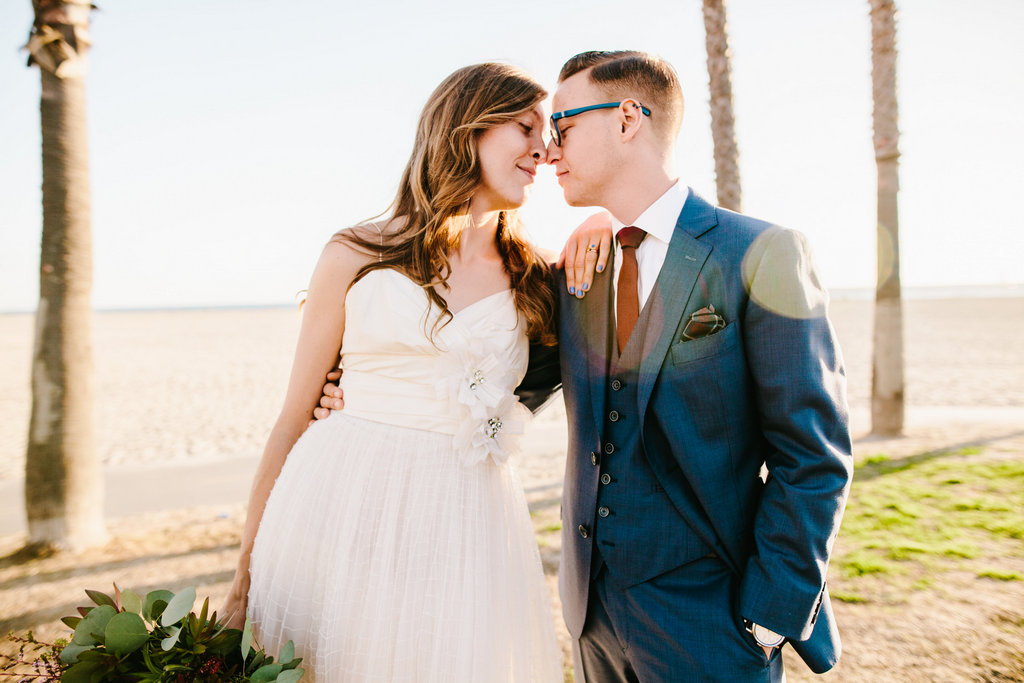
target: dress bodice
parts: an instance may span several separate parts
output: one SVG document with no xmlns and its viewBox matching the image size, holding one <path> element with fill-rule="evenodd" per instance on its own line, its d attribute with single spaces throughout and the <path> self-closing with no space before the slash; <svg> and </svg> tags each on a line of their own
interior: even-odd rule
<svg viewBox="0 0 1024 683">
<path fill-rule="evenodd" d="M 454 435 L 454 445 L 466 463 L 477 462 L 490 455 L 498 461 L 506 459 L 529 413 L 512 393 L 525 374 L 528 361 L 528 341 L 510 289 L 483 298 L 458 311 L 446 325 L 434 327 L 441 313 L 420 286 L 394 268 L 372 270 L 350 287 L 346 299 L 345 327 L 341 355 L 344 413 L 372 421 Z"/>
</svg>

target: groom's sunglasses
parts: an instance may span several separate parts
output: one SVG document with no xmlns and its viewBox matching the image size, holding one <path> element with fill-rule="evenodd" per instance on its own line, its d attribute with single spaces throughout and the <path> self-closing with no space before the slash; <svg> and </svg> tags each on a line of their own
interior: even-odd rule
<svg viewBox="0 0 1024 683">
<path fill-rule="evenodd" d="M 619 102 L 612 102 L 587 106 L 553 113 L 550 117 L 552 139 L 555 145 L 560 147 L 562 142 L 562 135 L 557 122 L 562 119 L 578 115 L 592 110 L 607 109 L 619 107 L 622 103 L 630 100 L 624 100 Z M 639 108 L 645 116 L 651 117 L 651 111 L 646 107 L 637 103 L 633 103 L 634 108 Z"/>
</svg>

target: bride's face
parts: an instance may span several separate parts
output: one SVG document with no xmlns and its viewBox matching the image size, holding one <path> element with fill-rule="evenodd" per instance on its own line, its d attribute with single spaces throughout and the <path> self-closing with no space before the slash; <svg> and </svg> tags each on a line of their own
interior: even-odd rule
<svg viewBox="0 0 1024 683">
<path fill-rule="evenodd" d="M 542 135 L 546 119 L 543 107 L 539 105 L 534 109 L 522 114 L 515 119 L 483 132 L 477 143 L 481 172 L 481 181 L 473 196 L 473 204 L 492 211 L 516 209 L 524 203 L 528 195 L 528 188 L 533 184 L 537 167 L 546 162 L 546 147 Z"/>
</svg>

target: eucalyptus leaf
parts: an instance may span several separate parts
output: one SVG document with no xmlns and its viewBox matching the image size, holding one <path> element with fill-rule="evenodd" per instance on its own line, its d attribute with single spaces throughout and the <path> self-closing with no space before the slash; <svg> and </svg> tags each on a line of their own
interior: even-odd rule
<svg viewBox="0 0 1024 683">
<path fill-rule="evenodd" d="M 82 617 L 68 616 L 61 618 L 61 622 L 68 626 L 70 629 L 75 629 L 82 619 Z"/>
<path fill-rule="evenodd" d="M 117 607 L 115 600 L 109 596 L 99 591 L 86 589 L 85 592 L 96 605 L 108 605 L 116 609 Z"/>
<path fill-rule="evenodd" d="M 61 683 L 91 683 L 95 680 L 102 680 L 102 678 L 96 678 L 95 675 L 100 673 L 105 668 L 101 662 L 90 661 L 92 662 L 80 662 L 73 665 L 61 674 L 60 679 Z"/>
<path fill-rule="evenodd" d="M 126 612 L 130 612 L 141 615 L 142 609 L 142 601 L 140 597 L 130 589 L 127 589 L 123 591 L 121 596 L 122 606 Z"/>
<path fill-rule="evenodd" d="M 243 661 L 248 658 L 251 648 L 253 637 L 251 620 L 247 617 L 244 624 L 240 647 Z"/>
<path fill-rule="evenodd" d="M 90 645 L 77 644 L 72 642 L 65 646 L 61 651 L 59 657 L 60 661 L 66 664 L 76 664 L 81 653 L 94 647 L 94 644 Z"/>
<path fill-rule="evenodd" d="M 283 671 L 277 676 L 276 681 L 278 683 L 295 683 L 300 680 L 305 671 L 302 668 Z"/>
<path fill-rule="evenodd" d="M 116 655 L 120 657 L 135 651 L 141 647 L 148 640 L 149 634 L 145 624 L 139 615 L 129 612 L 122 612 L 112 617 L 106 626 L 104 642 L 108 650 L 112 650 Z"/>
<path fill-rule="evenodd" d="M 190 587 L 181 591 L 170 600 L 160 619 L 160 624 L 164 626 L 170 626 L 175 624 L 187 616 L 191 611 L 196 599 L 196 591 L 194 587 Z"/>
<path fill-rule="evenodd" d="M 283 665 L 289 664 L 295 657 L 295 649 L 293 641 L 289 640 L 281 649 L 278 659 L 279 662 Z"/>
<path fill-rule="evenodd" d="M 268 683 L 275 680 L 282 671 L 282 665 L 278 663 L 273 663 L 262 666 L 253 673 L 250 678 L 250 683 Z"/>
<path fill-rule="evenodd" d="M 161 601 L 166 605 L 175 596 L 172 592 L 165 590 L 156 590 L 151 592 L 146 595 L 143 604 L 142 614 L 143 618 L 154 623 L 158 616 L 156 607 L 156 603 Z"/>
<path fill-rule="evenodd" d="M 72 642 L 81 645 L 93 645 L 100 642 L 107 624 L 116 613 L 115 609 L 108 605 L 102 605 L 92 609 L 76 626 Z"/>
<path fill-rule="evenodd" d="M 164 651 L 169 651 L 174 647 L 178 640 L 180 635 L 181 629 L 177 627 L 171 627 L 168 636 L 161 640 L 161 649 Z"/>
</svg>

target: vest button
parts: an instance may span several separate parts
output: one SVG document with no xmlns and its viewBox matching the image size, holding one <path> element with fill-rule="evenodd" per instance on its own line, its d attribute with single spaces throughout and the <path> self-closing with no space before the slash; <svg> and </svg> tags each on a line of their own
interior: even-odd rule
<svg viewBox="0 0 1024 683">
<path fill-rule="evenodd" d="M 621 381 L 617 379 L 613 379 L 611 383 L 611 387 L 613 391 L 619 391 L 622 387 L 622 383 Z"/>
<path fill-rule="evenodd" d="M 609 516 L 610 512 L 609 508 L 607 507 L 603 506 L 598 509 L 598 513 L 600 517 L 604 518 Z"/>
<path fill-rule="evenodd" d="M 578 531 L 582 538 L 588 538 L 589 532 L 586 526 L 582 525 L 578 525 Z"/>
<path fill-rule="evenodd" d="M 612 422 L 617 422 L 620 418 L 620 413 L 615 410 L 611 410 L 608 415 L 608 419 Z"/>
<path fill-rule="evenodd" d="M 606 443 L 604 446 L 604 450 L 605 454 L 611 454 L 615 451 L 615 447 L 614 444 L 610 443 Z"/>
<path fill-rule="evenodd" d="M 600 457 L 598 453 L 596 452 L 591 452 L 591 462 L 593 466 L 597 466 L 598 465 L 600 461 Z"/>
<path fill-rule="evenodd" d="M 609 474 L 606 473 L 602 475 L 600 480 L 602 484 L 606 485 L 610 483 L 611 483 L 611 478 Z"/>
</svg>

